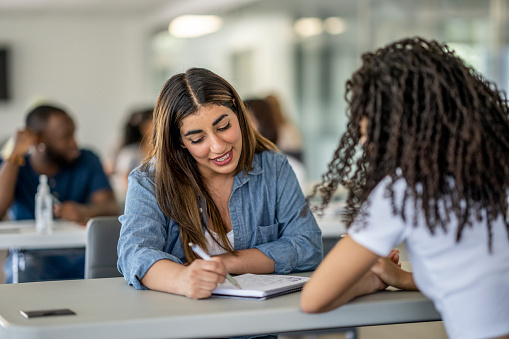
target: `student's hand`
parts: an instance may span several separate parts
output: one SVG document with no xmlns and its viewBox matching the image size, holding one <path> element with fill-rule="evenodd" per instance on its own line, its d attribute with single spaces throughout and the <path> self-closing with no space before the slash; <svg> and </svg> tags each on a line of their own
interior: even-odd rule
<svg viewBox="0 0 509 339">
<path fill-rule="evenodd" d="M 62 203 L 58 205 L 54 205 L 54 216 L 59 217 L 66 220 L 73 221 L 79 223 L 87 223 L 90 218 L 89 208 L 85 205 L 79 204 L 75 202 L 68 201 Z"/>
<path fill-rule="evenodd" d="M 386 284 L 397 288 L 409 290 L 415 290 L 417 289 L 413 280 L 412 273 L 402 270 L 399 265 L 395 264 L 392 260 L 387 257 L 381 258 L 378 259 L 377 263 L 372 266 L 371 271 L 376 275 Z"/>
<path fill-rule="evenodd" d="M 399 262 L 400 258 L 399 250 L 398 249 L 394 249 L 389 253 L 390 254 L 386 257 L 390 260 L 395 264 L 401 267 L 401 263 Z"/>
<path fill-rule="evenodd" d="M 22 130 L 18 130 L 15 137 L 14 146 L 12 153 L 14 155 L 24 156 L 28 151 L 30 147 L 36 143 L 37 135 L 29 129 Z"/>
<path fill-rule="evenodd" d="M 367 272 L 366 272 L 363 278 L 364 279 L 370 283 L 371 292 L 381 291 L 386 289 L 389 285 L 385 282 L 377 275 L 371 270 Z"/>
<path fill-rule="evenodd" d="M 226 268 L 220 258 L 215 257 L 210 261 L 199 259 L 195 260 L 184 269 L 179 278 L 179 282 L 181 294 L 193 299 L 201 299 L 210 297 L 213 291 L 217 286 L 218 283 L 222 283 L 225 281 L 225 277 L 227 273 Z"/>
</svg>

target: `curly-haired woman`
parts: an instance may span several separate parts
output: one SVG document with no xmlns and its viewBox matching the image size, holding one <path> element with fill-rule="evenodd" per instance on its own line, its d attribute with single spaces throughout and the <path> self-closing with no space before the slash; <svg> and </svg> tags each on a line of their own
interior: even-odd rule
<svg viewBox="0 0 509 339">
<path fill-rule="evenodd" d="M 363 55 L 363 64 L 347 83 L 346 97 L 349 105 L 349 123 L 321 184 L 316 187 L 313 194 L 322 196 L 322 201 L 314 210 L 324 210 L 339 183 L 349 189 L 346 216 L 349 234 L 335 246 L 315 272 L 302 293 L 301 306 L 305 312 L 321 312 L 337 307 L 348 301 L 348 288 L 371 268 L 386 284 L 405 289 L 419 289 L 434 302 L 443 319 L 448 335 L 452 338 L 509 338 L 509 226 L 508 221 L 509 155 L 509 112 L 505 95 L 470 68 L 445 45 L 416 38 L 396 42 L 374 52 Z M 386 260 L 373 264 L 401 242 L 405 242 L 414 274 L 402 270 L 396 265 Z M 345 259 L 347 255 L 356 260 Z"/>
</svg>

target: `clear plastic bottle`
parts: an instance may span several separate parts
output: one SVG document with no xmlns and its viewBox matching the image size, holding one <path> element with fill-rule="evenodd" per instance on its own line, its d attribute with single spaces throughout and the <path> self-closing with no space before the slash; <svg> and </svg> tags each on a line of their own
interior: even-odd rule
<svg viewBox="0 0 509 339">
<path fill-rule="evenodd" d="M 46 175 L 39 175 L 39 183 L 36 194 L 35 199 L 35 218 L 36 228 L 37 232 L 46 234 L 51 233 L 52 229 L 53 217 L 53 201 L 52 197 L 48 183 L 48 179 Z"/>
</svg>

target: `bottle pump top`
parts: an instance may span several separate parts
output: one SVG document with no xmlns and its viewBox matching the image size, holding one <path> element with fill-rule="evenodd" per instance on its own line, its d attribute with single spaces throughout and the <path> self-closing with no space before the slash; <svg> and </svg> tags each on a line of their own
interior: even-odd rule
<svg viewBox="0 0 509 339">
<path fill-rule="evenodd" d="M 39 181 L 38 192 L 43 193 L 49 192 L 48 179 L 46 175 L 43 174 L 39 176 Z"/>
</svg>

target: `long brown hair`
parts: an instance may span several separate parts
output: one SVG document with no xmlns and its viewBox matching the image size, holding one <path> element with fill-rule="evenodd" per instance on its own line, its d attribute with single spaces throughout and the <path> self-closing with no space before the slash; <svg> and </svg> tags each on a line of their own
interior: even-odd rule
<svg viewBox="0 0 509 339">
<path fill-rule="evenodd" d="M 347 83 L 346 95 L 349 123 L 321 184 L 315 187 L 312 195 L 321 195 L 322 201 L 313 210 L 322 212 L 339 184 L 345 186 L 349 191 L 345 216 L 348 227 L 356 217 L 362 220 L 369 211 L 364 203 L 375 186 L 386 176 L 393 178 L 385 191 L 391 198 L 393 211 L 406 221 L 405 204 L 408 198 L 412 198 L 416 212 L 411 217 L 416 226 L 418 214 L 423 214 L 427 226 L 433 234 L 437 226 L 447 231 L 450 215 L 454 214 L 459 222 L 455 239 L 460 240 L 463 229 L 486 212 L 486 225 L 489 236 L 489 247 L 491 251 L 492 223 L 497 217 L 502 216 L 508 230 L 507 213 L 507 191 L 509 184 L 509 125 L 506 95 L 465 64 L 445 45 L 415 37 L 396 42 L 374 52 L 362 55 L 363 64 Z M 407 187 L 401 205 L 395 202 L 393 183 L 399 178 L 406 179 Z M 366 147 L 359 153 L 360 123 L 364 117 L 368 121 Z"/>
<path fill-rule="evenodd" d="M 179 224 L 181 240 L 186 258 L 189 262 L 197 258 L 187 244 L 192 242 L 206 248 L 206 242 L 202 227 L 208 228 L 200 213 L 200 206 L 206 200 L 206 210 L 219 238 L 214 240 L 231 254 L 235 252 L 227 238 L 227 229 L 200 173 L 195 160 L 186 148 L 182 147 L 180 132 L 181 123 L 184 118 L 197 112 L 201 107 L 211 105 L 225 106 L 233 111 L 238 119 L 242 136 L 242 152 L 234 174 L 251 171 L 254 154 L 266 150 L 275 149 L 274 145 L 259 134 L 251 127 L 242 101 L 233 87 L 223 78 L 206 69 L 192 68 L 183 73 L 175 75 L 166 82 L 161 91 L 154 109 L 153 150 L 145 161 L 145 169 L 149 166 L 151 158 L 155 158 L 155 173 L 156 197 L 159 207 L 167 217 L 174 219 Z"/>
</svg>

